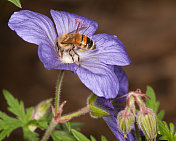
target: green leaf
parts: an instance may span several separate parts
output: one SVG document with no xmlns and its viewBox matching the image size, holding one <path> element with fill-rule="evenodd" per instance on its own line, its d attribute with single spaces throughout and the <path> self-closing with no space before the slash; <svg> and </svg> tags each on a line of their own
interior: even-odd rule
<svg viewBox="0 0 176 141">
<path fill-rule="evenodd" d="M 91 105 L 93 104 L 97 97 L 93 92 L 88 98 L 88 104 Z"/>
<path fill-rule="evenodd" d="M 158 120 L 158 128 L 159 126 L 160 135 L 163 135 L 158 139 L 163 140 L 176 141 L 174 140 L 175 138 L 175 134 L 174 133 L 175 131 L 173 123 L 170 123 L 170 130 L 166 122 Z"/>
<path fill-rule="evenodd" d="M 107 140 L 105 136 L 101 136 L 101 141 L 107 141 Z"/>
<path fill-rule="evenodd" d="M 173 137 L 174 133 L 174 124 L 172 123 L 170 123 L 170 133 Z"/>
<path fill-rule="evenodd" d="M 146 99 L 146 103 L 147 107 L 153 109 L 153 110 L 155 113 L 156 114 L 157 114 L 159 105 L 160 103 L 157 101 L 156 100 L 155 93 L 153 89 L 149 86 L 147 86 L 147 90 L 146 93 L 150 98 L 151 99 Z"/>
<path fill-rule="evenodd" d="M 84 123 L 76 122 L 70 122 L 71 126 L 71 128 L 76 130 L 80 130 L 80 128 L 84 126 Z"/>
<path fill-rule="evenodd" d="M 26 114 L 26 121 L 30 121 L 32 118 L 33 109 L 35 108 L 31 107 L 27 109 Z"/>
<path fill-rule="evenodd" d="M 71 126 L 70 122 L 66 122 L 65 124 L 69 132 L 71 131 Z"/>
<path fill-rule="evenodd" d="M 54 131 L 51 135 L 52 139 L 55 141 L 77 141 L 74 137 L 66 132 L 62 131 L 59 131 L 58 130 Z"/>
<path fill-rule="evenodd" d="M 20 120 L 10 117 L 4 113 L 2 112 L 0 112 L 0 129 L 1 131 L 0 136 L 0 140 L 3 140 L 4 138 L 9 136 L 13 130 L 16 130 L 14 129 L 21 127 L 19 126 L 23 126 L 23 124 Z"/>
<path fill-rule="evenodd" d="M 26 122 L 26 118 L 24 105 L 22 101 L 18 102 L 18 100 L 13 97 L 7 90 L 3 90 L 3 93 L 6 100 L 8 104 L 9 105 L 8 110 L 17 116 L 21 121 Z"/>
<path fill-rule="evenodd" d="M 7 0 L 9 1 L 16 5 L 17 7 L 22 8 L 21 5 L 20 0 Z"/>
<path fill-rule="evenodd" d="M 47 129 L 48 127 L 48 122 L 44 120 L 39 120 L 38 122 L 37 120 L 38 126 L 39 128 L 43 130 L 43 129 Z"/>
<path fill-rule="evenodd" d="M 162 120 L 164 118 L 165 112 L 166 111 L 162 110 L 158 113 L 157 118 L 157 119 Z"/>
<path fill-rule="evenodd" d="M 38 134 L 29 130 L 28 127 L 24 127 L 23 129 L 24 139 L 30 141 L 39 141 L 38 135 L 39 136 Z"/>
<path fill-rule="evenodd" d="M 96 117 L 101 117 L 111 115 L 109 113 L 97 107 L 89 105 L 89 109 L 90 109 L 92 115 Z"/>
<path fill-rule="evenodd" d="M 79 141 L 90 141 L 88 138 L 81 133 L 75 130 L 76 129 L 71 129 L 71 131 L 75 138 Z"/>
<path fill-rule="evenodd" d="M 96 139 L 91 135 L 90 137 L 91 141 L 96 141 Z"/>
</svg>

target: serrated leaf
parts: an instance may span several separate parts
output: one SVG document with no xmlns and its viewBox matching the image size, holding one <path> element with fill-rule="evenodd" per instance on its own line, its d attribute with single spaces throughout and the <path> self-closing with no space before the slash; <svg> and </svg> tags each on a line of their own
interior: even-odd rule
<svg viewBox="0 0 176 141">
<path fill-rule="evenodd" d="M 88 98 L 88 104 L 91 105 L 93 104 L 97 97 L 93 92 Z"/>
<path fill-rule="evenodd" d="M 107 141 L 107 140 L 105 136 L 101 136 L 101 141 Z"/>
<path fill-rule="evenodd" d="M 109 113 L 97 107 L 89 105 L 89 109 L 90 109 L 92 115 L 96 117 L 101 117 L 111 115 Z"/>
<path fill-rule="evenodd" d="M 8 110 L 18 117 L 21 121 L 26 122 L 25 110 L 24 105 L 22 101 L 18 102 L 18 100 L 13 97 L 7 90 L 3 90 L 3 93 L 6 100 L 8 104 L 9 105 Z"/>
<path fill-rule="evenodd" d="M 160 133 L 162 136 L 158 139 L 163 140 L 176 141 L 174 140 L 175 136 L 174 133 L 175 129 L 174 131 L 174 127 L 173 123 L 170 123 L 170 131 L 167 124 L 165 121 L 158 121 L 159 124 L 158 125 Z"/>
<path fill-rule="evenodd" d="M 31 107 L 27 109 L 26 114 L 26 121 L 28 121 L 32 119 L 32 113 L 34 108 L 32 107 Z"/>
<path fill-rule="evenodd" d="M 20 0 L 7 0 L 13 3 L 15 5 L 20 8 L 22 8 L 21 5 Z"/>
<path fill-rule="evenodd" d="M 91 135 L 90 137 L 91 141 L 96 141 L 96 139 Z"/>
<path fill-rule="evenodd" d="M 55 141 L 77 141 L 75 138 L 66 132 L 62 131 L 56 131 L 58 130 L 54 131 L 51 135 L 52 139 Z"/>
<path fill-rule="evenodd" d="M 75 138 L 79 141 L 90 141 L 88 138 L 81 133 L 75 130 L 76 129 L 71 129 L 71 131 Z"/>
<path fill-rule="evenodd" d="M 1 131 L 0 136 L 0 140 L 3 140 L 4 138 L 9 136 L 14 129 L 15 131 L 15 129 L 20 127 L 24 125 L 23 124 L 20 120 L 13 118 L 9 117 L 9 116 L 2 112 L 0 112 L 0 119 L 1 117 L 0 124 L 0 129 Z"/>
</svg>

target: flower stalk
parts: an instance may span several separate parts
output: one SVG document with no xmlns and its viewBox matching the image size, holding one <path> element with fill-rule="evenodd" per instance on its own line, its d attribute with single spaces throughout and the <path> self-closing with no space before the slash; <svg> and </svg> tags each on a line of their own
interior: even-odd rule
<svg viewBox="0 0 176 141">
<path fill-rule="evenodd" d="M 51 121 L 49 126 L 41 140 L 42 141 L 47 141 L 49 138 L 51 134 L 55 128 L 57 124 L 57 121 L 56 123 L 53 117 L 52 121 Z"/>
<path fill-rule="evenodd" d="M 70 114 L 65 115 L 60 118 L 60 120 L 64 120 L 71 119 L 75 117 L 77 117 L 85 114 L 89 112 L 90 111 L 88 106 L 84 107 L 81 109 L 77 111 Z"/>
<path fill-rule="evenodd" d="M 55 105 L 55 116 L 57 114 L 59 106 L 60 100 L 60 95 L 61 85 L 63 78 L 64 74 L 64 70 L 61 70 L 57 84 L 56 91 Z"/>
</svg>

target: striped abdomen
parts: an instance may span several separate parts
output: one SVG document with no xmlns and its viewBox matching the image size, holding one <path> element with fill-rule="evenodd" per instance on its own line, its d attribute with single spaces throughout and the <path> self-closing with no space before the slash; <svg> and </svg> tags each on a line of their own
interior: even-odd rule
<svg viewBox="0 0 176 141">
<path fill-rule="evenodd" d="M 76 33 L 73 33 L 74 43 L 78 46 L 85 49 L 90 50 L 92 50 L 96 48 L 95 44 L 94 43 L 90 38 L 85 35 Z"/>
</svg>

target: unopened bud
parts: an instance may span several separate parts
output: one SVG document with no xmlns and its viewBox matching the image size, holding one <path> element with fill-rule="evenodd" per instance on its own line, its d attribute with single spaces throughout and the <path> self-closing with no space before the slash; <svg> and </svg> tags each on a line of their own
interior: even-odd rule
<svg viewBox="0 0 176 141">
<path fill-rule="evenodd" d="M 155 138 L 156 134 L 156 118 L 155 114 L 152 109 L 146 108 L 145 107 L 144 111 L 140 111 L 138 114 L 137 121 L 140 128 L 142 130 L 145 135 L 145 137 L 149 140 L 151 140 Z"/>
<path fill-rule="evenodd" d="M 127 112 L 126 110 L 123 110 L 119 112 L 117 116 L 117 123 L 118 127 L 124 135 L 125 139 L 126 137 L 126 136 L 131 130 L 135 121 L 135 117 L 134 116 L 131 112 Z"/>
<path fill-rule="evenodd" d="M 32 116 L 32 119 L 36 120 L 40 120 L 47 112 L 50 107 L 52 99 L 47 99 L 49 100 L 45 100 L 41 102 L 34 108 Z M 29 128 L 32 132 L 33 131 L 38 127 L 36 125 L 32 124 L 30 126 L 29 124 Z"/>
</svg>

